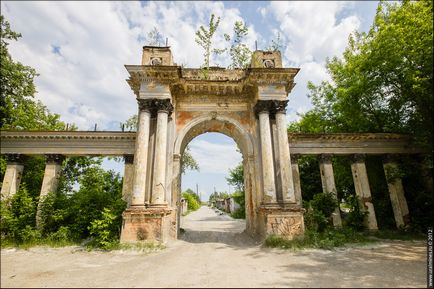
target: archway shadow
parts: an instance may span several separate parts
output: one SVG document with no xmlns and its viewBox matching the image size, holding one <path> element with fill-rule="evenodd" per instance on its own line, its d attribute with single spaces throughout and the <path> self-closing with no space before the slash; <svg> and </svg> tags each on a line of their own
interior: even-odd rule
<svg viewBox="0 0 434 289">
<path fill-rule="evenodd" d="M 251 236 L 244 231 L 240 232 L 234 232 L 222 230 L 210 231 L 212 230 L 198 230 L 184 229 L 180 234 L 179 239 L 186 242 L 199 244 L 200 243 L 219 243 L 228 245 L 232 247 L 246 248 L 253 247 L 258 247 L 262 243 Z"/>
</svg>

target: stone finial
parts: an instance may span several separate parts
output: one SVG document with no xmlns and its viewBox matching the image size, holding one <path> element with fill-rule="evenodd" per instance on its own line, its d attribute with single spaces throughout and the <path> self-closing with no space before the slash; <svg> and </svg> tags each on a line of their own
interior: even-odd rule
<svg viewBox="0 0 434 289">
<path fill-rule="evenodd" d="M 124 160 L 124 163 L 127 164 L 133 164 L 134 160 L 134 155 L 125 155 L 123 156 Z"/>
<path fill-rule="evenodd" d="M 66 157 L 60 154 L 47 154 L 46 157 L 46 162 L 52 163 L 56 163 L 61 164 L 65 158 Z"/>
<path fill-rule="evenodd" d="M 142 65 L 146 65 L 159 66 L 159 65 L 166 66 L 170 66 L 175 65 L 173 61 L 172 53 L 171 52 L 170 47 L 166 46 L 165 47 L 149 46 L 144 46 L 143 48 L 142 61 Z"/>
<path fill-rule="evenodd" d="M 282 68 L 282 59 L 280 51 L 267 51 L 257 50 L 253 52 L 250 67 L 255 68 Z"/>
</svg>

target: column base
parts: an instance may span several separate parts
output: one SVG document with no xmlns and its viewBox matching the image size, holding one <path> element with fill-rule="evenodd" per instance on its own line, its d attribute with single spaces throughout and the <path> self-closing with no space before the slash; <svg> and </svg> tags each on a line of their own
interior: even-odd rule
<svg viewBox="0 0 434 289">
<path fill-rule="evenodd" d="M 123 218 L 120 241 L 121 243 L 134 242 L 138 242 L 148 240 L 158 241 L 164 243 L 172 239 L 176 239 L 176 222 L 173 209 L 169 207 L 147 208 L 144 206 L 132 206 L 124 211 L 122 215 Z"/>
<path fill-rule="evenodd" d="M 261 236 L 266 237 L 270 235 L 277 235 L 289 240 L 298 239 L 302 239 L 304 236 L 304 221 L 303 214 L 305 210 L 300 205 L 294 204 L 277 203 L 273 204 L 262 204 L 259 210 L 259 214 L 264 224 Z"/>
</svg>

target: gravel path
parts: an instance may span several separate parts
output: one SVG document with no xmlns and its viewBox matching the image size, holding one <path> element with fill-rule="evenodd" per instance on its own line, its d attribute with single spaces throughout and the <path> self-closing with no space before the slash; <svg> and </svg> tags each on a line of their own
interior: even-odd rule
<svg viewBox="0 0 434 289">
<path fill-rule="evenodd" d="M 180 240 L 169 243 L 166 249 L 146 254 L 134 251 L 88 252 L 76 247 L 68 247 L 56 249 L 39 247 L 28 250 L 5 249 L 1 250 L 1 287 L 426 287 L 426 247 L 424 241 L 389 241 L 367 246 L 338 249 L 334 251 L 318 250 L 306 250 L 298 252 L 292 252 L 276 249 L 265 249 L 241 232 L 246 224 L 242 221 L 233 219 L 225 215 L 219 215 L 213 210 L 207 207 L 203 207 L 183 218 L 181 227 L 185 229 Z"/>
</svg>

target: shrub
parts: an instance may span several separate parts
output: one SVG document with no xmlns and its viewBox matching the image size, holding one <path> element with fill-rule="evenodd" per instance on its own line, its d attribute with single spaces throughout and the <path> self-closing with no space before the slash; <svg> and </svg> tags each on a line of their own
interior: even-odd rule
<svg viewBox="0 0 434 289">
<path fill-rule="evenodd" d="M 314 195 L 313 199 L 304 203 L 304 206 L 307 210 L 305 214 L 305 223 L 307 228 L 312 230 L 321 232 L 325 230 L 331 223 L 331 215 L 334 211 L 338 205 L 338 203 L 333 193 L 319 193 Z"/>
<path fill-rule="evenodd" d="M 188 210 L 193 211 L 194 211 L 200 208 L 200 205 L 196 199 L 196 197 L 194 195 L 187 192 L 183 192 L 182 195 L 183 199 L 184 197 L 188 202 Z"/>
<path fill-rule="evenodd" d="M 93 220 L 88 228 L 90 232 L 90 235 L 94 237 L 94 241 L 92 245 L 96 245 L 98 247 L 106 250 L 111 248 L 116 243 L 116 236 L 115 236 L 112 228 L 115 220 L 118 217 L 112 213 L 110 209 L 104 208 L 101 214 L 101 218 Z"/>
<path fill-rule="evenodd" d="M 246 218 L 245 209 L 244 207 L 241 207 L 239 208 L 232 213 L 231 212 L 231 217 L 235 219 L 244 219 Z"/>
<path fill-rule="evenodd" d="M 343 221 L 344 226 L 347 226 L 359 231 L 364 229 L 364 224 L 365 216 L 369 213 L 366 211 L 361 211 L 359 202 L 356 196 L 354 195 L 348 195 L 346 198 L 346 203 L 349 209 L 350 210 L 348 214 L 344 216 Z"/>
</svg>

